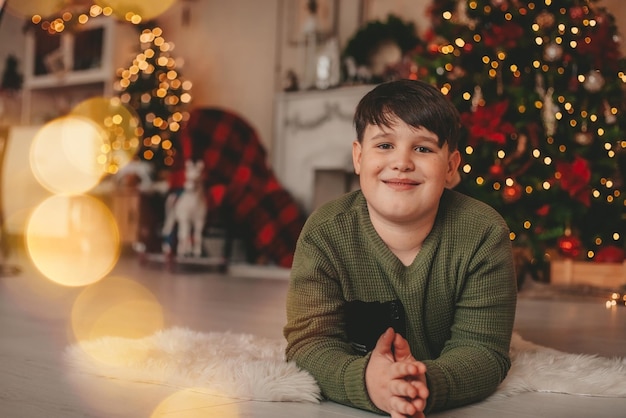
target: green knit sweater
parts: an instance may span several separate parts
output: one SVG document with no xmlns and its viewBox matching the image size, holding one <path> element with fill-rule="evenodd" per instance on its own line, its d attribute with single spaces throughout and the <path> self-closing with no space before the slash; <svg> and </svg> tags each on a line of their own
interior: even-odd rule
<svg viewBox="0 0 626 418">
<path fill-rule="evenodd" d="M 347 338 L 344 313 L 347 302 L 358 300 L 368 302 L 400 300 L 406 313 L 406 334 L 413 356 L 426 364 L 429 393 L 426 412 L 448 409 L 478 401 L 493 393 L 510 368 L 509 348 L 516 306 L 516 285 L 509 231 L 505 222 L 495 210 L 476 200 L 451 190 L 444 190 L 435 224 L 411 266 L 404 266 L 377 234 L 370 220 L 364 196 L 358 190 L 327 204 L 311 215 L 303 229 L 296 248 L 287 300 L 287 323 L 283 331 L 287 340 L 286 357 L 315 377 L 325 397 L 337 402 L 380 413 L 368 396 L 365 384 L 365 369 L 371 353 L 363 356 L 353 350 Z"/>
</svg>

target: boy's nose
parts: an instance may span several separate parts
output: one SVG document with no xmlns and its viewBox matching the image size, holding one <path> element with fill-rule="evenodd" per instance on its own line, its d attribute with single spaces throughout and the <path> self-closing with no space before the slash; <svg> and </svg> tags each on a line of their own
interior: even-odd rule
<svg viewBox="0 0 626 418">
<path fill-rule="evenodd" d="M 400 152 L 394 157 L 396 157 L 393 164 L 393 168 L 400 171 L 410 171 L 414 169 L 414 164 L 408 153 Z"/>
</svg>

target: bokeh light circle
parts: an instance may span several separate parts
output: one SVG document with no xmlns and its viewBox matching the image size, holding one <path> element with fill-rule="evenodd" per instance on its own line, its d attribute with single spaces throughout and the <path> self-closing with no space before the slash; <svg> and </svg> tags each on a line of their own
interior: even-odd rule
<svg viewBox="0 0 626 418">
<path fill-rule="evenodd" d="M 33 174 L 39 183 L 44 187 L 54 193 L 63 193 L 74 194 L 83 193 L 95 187 L 104 175 L 104 166 L 97 161 L 102 148 L 107 142 L 105 134 L 98 126 L 86 118 L 70 115 L 65 117 L 54 119 L 43 126 L 37 133 L 32 142 L 30 152 L 30 162 Z"/>
<path fill-rule="evenodd" d="M 34 265 L 44 276 L 57 283 L 72 287 L 89 285 L 101 279 L 110 272 L 119 258 L 120 246 L 119 231 L 111 211 L 98 199 L 84 195 L 54 195 L 45 200 L 35 208 L 27 222 L 26 229 L 26 244 L 29 255 Z"/>
<path fill-rule="evenodd" d="M 121 20 L 129 20 L 130 16 L 136 15 L 140 16 L 142 22 L 146 22 L 159 16 L 173 5 L 177 0 L 94 0 L 94 3 L 103 8 L 108 7 L 112 8 L 114 15 Z M 135 23 L 135 19 L 131 21 Z"/>
<path fill-rule="evenodd" d="M 79 343 L 93 341 L 103 337 L 115 337 L 137 339 L 149 336 L 162 329 L 164 324 L 163 309 L 154 294 L 141 284 L 133 280 L 120 276 L 110 276 L 87 287 L 79 294 L 74 303 L 72 311 L 72 328 L 75 338 Z M 130 361 L 130 358 L 120 359 L 116 358 L 114 353 L 100 353 L 90 352 L 93 356 L 106 363 L 113 364 L 122 361 Z"/>
<path fill-rule="evenodd" d="M 105 137 L 105 143 L 98 154 L 98 163 L 102 165 L 103 171 L 109 174 L 114 174 L 134 158 L 140 146 L 140 132 L 141 128 L 139 118 L 134 110 L 129 105 L 125 104 L 118 98 L 92 97 L 81 102 L 72 109 L 71 115 L 87 118 L 103 132 Z"/>
<path fill-rule="evenodd" d="M 190 388 L 177 391 L 160 402 L 149 418 L 183 417 L 188 418 L 218 417 L 223 418 L 238 418 L 242 416 L 237 402 L 225 402 L 219 405 L 214 405 L 207 402 L 215 397 L 221 395 L 207 394 L 205 388 Z M 229 398 L 226 394 L 223 398 Z M 206 408 L 210 405 L 210 409 Z"/>
</svg>

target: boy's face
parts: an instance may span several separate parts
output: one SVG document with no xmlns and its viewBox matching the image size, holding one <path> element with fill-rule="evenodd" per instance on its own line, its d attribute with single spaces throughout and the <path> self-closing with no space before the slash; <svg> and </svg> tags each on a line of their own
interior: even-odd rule
<svg viewBox="0 0 626 418">
<path fill-rule="evenodd" d="M 440 198 L 444 188 L 454 182 L 460 162 L 460 155 L 458 151 L 449 152 L 447 144 L 439 148 L 437 135 L 424 128 L 415 129 L 398 118 L 394 118 L 394 123 L 391 127 L 368 125 L 365 130 L 362 142 L 353 141 L 353 162 L 356 174 L 360 176 L 361 189 L 368 203 L 370 215 L 380 220 L 397 223 L 406 223 L 418 221 L 433 222 L 436 215 Z"/>
</svg>

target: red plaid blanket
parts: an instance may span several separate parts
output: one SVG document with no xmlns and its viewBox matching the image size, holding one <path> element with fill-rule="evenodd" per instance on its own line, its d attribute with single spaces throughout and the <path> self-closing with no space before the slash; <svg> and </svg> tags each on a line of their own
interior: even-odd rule
<svg viewBox="0 0 626 418">
<path fill-rule="evenodd" d="M 281 186 L 267 162 L 267 155 L 255 130 L 240 116 L 232 112 L 215 108 L 199 108 L 191 111 L 189 119 L 183 127 L 180 138 L 181 144 L 170 179 L 172 190 L 184 186 L 184 162 L 188 159 L 205 161 L 206 170 L 204 182 L 209 200 L 208 224 L 219 216 L 223 216 L 223 221 L 248 243 L 256 253 L 256 258 L 272 262 L 284 267 L 291 267 L 296 242 L 305 220 L 305 216 L 290 194 Z"/>
</svg>

